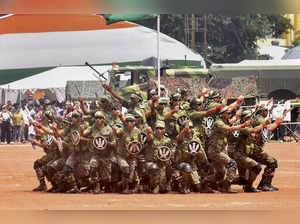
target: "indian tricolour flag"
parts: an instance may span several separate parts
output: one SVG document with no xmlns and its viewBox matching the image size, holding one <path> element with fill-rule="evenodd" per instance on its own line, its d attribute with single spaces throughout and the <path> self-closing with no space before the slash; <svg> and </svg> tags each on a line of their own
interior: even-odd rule
<svg viewBox="0 0 300 224">
<path fill-rule="evenodd" d="M 126 21 L 116 22 L 107 26 L 107 21 L 103 16 L 94 14 L 31 14 L 22 15 L 0 15 L 0 84 L 4 84 L 58 67 L 63 66 L 84 66 L 85 62 L 96 65 L 100 65 L 111 64 L 112 62 L 121 63 L 137 63 L 157 55 L 157 35 L 156 31 L 131 22 Z M 205 67 L 203 59 L 200 55 L 193 52 L 182 43 L 166 35 L 160 34 L 160 54 L 162 60 L 177 61 L 183 61 L 186 59 L 199 65 L 201 64 Z"/>
</svg>

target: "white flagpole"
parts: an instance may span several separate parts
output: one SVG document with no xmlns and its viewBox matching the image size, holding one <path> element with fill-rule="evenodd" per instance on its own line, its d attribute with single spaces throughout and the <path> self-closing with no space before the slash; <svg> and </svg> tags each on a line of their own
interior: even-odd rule
<svg viewBox="0 0 300 224">
<path fill-rule="evenodd" d="M 158 96 L 160 96 L 160 91 L 161 93 L 160 88 L 160 52 L 159 48 L 160 36 L 160 15 L 158 15 L 157 18 L 157 64 L 158 80 Z"/>
</svg>

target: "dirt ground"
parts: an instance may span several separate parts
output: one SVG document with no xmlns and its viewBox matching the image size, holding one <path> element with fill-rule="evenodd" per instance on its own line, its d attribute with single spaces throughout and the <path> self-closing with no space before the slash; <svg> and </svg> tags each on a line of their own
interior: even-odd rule
<svg viewBox="0 0 300 224">
<path fill-rule="evenodd" d="M 298 210 L 300 207 L 300 143 L 268 143 L 265 150 L 278 159 L 279 167 L 275 175 L 274 181 L 274 185 L 280 188 L 279 192 L 249 193 L 242 193 L 240 187 L 234 187 L 241 192 L 233 195 L 217 193 L 215 194 L 204 194 L 194 193 L 187 195 L 173 194 L 175 193 L 161 195 L 143 194 L 126 195 L 116 194 L 105 194 L 95 195 L 83 193 L 81 194 L 57 194 L 32 192 L 31 190 L 38 185 L 33 168 L 33 162 L 44 154 L 41 149 L 33 150 L 30 145 L 0 145 L 0 210 L 22 210 L 26 211 L 31 210 L 209 210 L 252 211 L 285 209 L 290 210 Z"/>
</svg>

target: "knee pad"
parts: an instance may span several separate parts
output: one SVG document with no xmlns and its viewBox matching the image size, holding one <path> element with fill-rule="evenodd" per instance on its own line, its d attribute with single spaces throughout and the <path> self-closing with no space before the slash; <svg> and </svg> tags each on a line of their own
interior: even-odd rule
<svg viewBox="0 0 300 224">
<path fill-rule="evenodd" d="M 235 160 L 231 160 L 226 166 L 227 169 L 231 169 L 229 168 L 233 169 L 231 168 L 237 169 L 237 164 Z"/>
<path fill-rule="evenodd" d="M 186 172 L 184 173 L 189 173 L 193 172 L 192 166 L 188 163 L 181 163 L 180 165 L 181 171 Z"/>
<path fill-rule="evenodd" d="M 124 176 L 128 177 L 130 174 L 130 167 L 121 167 L 121 171 Z"/>
<path fill-rule="evenodd" d="M 37 169 L 41 167 L 41 163 L 40 165 L 39 160 L 36 160 L 34 163 L 34 164 L 33 168 L 36 169 Z"/>
<path fill-rule="evenodd" d="M 274 169 L 278 168 L 278 163 L 276 159 L 274 159 L 274 162 L 267 165 L 267 168 L 271 168 L 269 169 L 276 170 Z"/>
<path fill-rule="evenodd" d="M 149 174 L 153 176 L 157 176 L 158 174 L 159 168 L 157 164 L 156 163 L 152 163 L 149 168 L 148 171 Z"/>
<path fill-rule="evenodd" d="M 71 173 L 73 171 L 72 167 L 71 167 L 67 165 L 66 164 L 63 168 L 63 172 L 67 174 Z"/>
<path fill-rule="evenodd" d="M 262 168 L 263 167 L 259 164 L 255 166 L 252 168 L 252 171 L 257 174 L 259 174 L 261 172 Z"/>
<path fill-rule="evenodd" d="M 52 166 L 48 166 L 46 167 L 47 173 L 49 176 L 55 176 L 53 175 L 57 172 Z"/>
</svg>

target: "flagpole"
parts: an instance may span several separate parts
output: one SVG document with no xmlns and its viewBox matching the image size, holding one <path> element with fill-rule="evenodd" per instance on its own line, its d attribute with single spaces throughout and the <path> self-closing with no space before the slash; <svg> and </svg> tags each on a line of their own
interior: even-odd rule
<svg viewBox="0 0 300 224">
<path fill-rule="evenodd" d="M 160 86 L 161 86 L 160 81 L 160 52 L 159 48 L 160 36 L 160 16 L 158 13 L 157 20 L 157 66 L 158 82 L 158 96 L 160 96 L 160 91 L 161 93 Z"/>
</svg>

